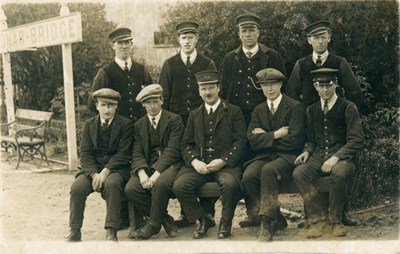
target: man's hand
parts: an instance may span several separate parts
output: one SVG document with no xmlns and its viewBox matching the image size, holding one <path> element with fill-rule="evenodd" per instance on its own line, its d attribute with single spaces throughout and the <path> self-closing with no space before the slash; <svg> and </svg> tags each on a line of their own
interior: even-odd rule
<svg viewBox="0 0 400 254">
<path fill-rule="evenodd" d="M 274 133 L 274 139 L 278 139 L 283 137 L 287 135 L 288 135 L 289 126 L 288 128 L 288 126 L 284 126 L 282 127 L 276 131 Z"/>
<path fill-rule="evenodd" d="M 153 174 L 149 179 L 149 188 L 151 189 L 154 185 L 160 175 L 160 173 L 159 172 L 155 170 Z"/>
<path fill-rule="evenodd" d="M 98 173 L 94 173 L 92 176 L 92 186 L 93 190 L 97 192 L 101 192 L 104 186 L 104 184 L 108 175 L 109 175 L 110 171 L 108 168 L 104 168 L 98 175 Z"/>
<path fill-rule="evenodd" d="M 141 185 L 143 189 L 150 189 L 150 185 L 149 178 L 144 169 L 140 169 L 138 172 L 139 180 Z"/>
<path fill-rule="evenodd" d="M 332 156 L 332 157 L 325 161 L 323 164 L 321 168 L 322 172 L 326 173 L 330 173 L 333 167 L 338 163 L 339 159 L 338 157 L 334 156 Z"/>
<path fill-rule="evenodd" d="M 195 160 L 192 160 L 191 164 L 196 171 L 200 174 L 205 174 L 210 173 L 210 172 L 207 167 L 207 166 L 204 162 L 197 159 L 193 159 Z"/>
<path fill-rule="evenodd" d="M 210 163 L 206 165 L 207 169 L 211 172 L 215 172 L 220 170 L 221 169 L 227 164 L 226 161 L 225 161 L 221 159 L 215 159 L 210 162 Z"/>
<path fill-rule="evenodd" d="M 304 152 L 297 157 L 294 162 L 295 165 L 298 165 L 306 163 L 309 158 L 310 154 L 308 151 L 306 151 Z"/>
<path fill-rule="evenodd" d="M 256 128 L 252 130 L 252 134 L 255 134 L 253 135 L 257 134 L 266 133 L 266 131 L 264 129 L 260 128 Z"/>
</svg>

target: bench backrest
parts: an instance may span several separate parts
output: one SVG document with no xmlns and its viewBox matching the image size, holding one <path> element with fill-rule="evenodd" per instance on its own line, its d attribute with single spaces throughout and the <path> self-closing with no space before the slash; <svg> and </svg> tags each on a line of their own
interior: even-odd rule
<svg viewBox="0 0 400 254">
<path fill-rule="evenodd" d="M 47 127 L 53 115 L 53 112 L 40 111 L 27 109 L 18 109 L 16 110 L 15 119 L 15 123 L 10 126 L 13 129 L 10 129 L 10 134 L 14 134 L 17 130 L 33 127 L 34 127 L 41 124 L 41 123 L 45 122 L 43 128 L 38 128 L 36 131 L 37 135 L 41 136 L 42 137 L 45 135 Z"/>
</svg>

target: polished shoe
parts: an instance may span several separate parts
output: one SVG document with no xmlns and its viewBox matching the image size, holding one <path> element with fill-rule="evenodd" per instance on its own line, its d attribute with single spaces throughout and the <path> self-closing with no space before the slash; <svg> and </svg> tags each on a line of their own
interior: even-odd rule
<svg viewBox="0 0 400 254">
<path fill-rule="evenodd" d="M 67 237 L 66 236 L 66 241 L 71 242 L 76 242 L 81 241 L 81 233 L 80 229 L 70 229 L 70 231 Z"/>
<path fill-rule="evenodd" d="M 152 225 L 149 223 L 148 222 L 145 226 L 133 232 L 132 235 L 133 238 L 138 239 L 144 240 L 148 239 L 154 235 L 158 234 L 161 228 L 161 226 L 157 227 Z"/>
<path fill-rule="evenodd" d="M 258 236 L 258 240 L 261 241 L 272 241 L 273 239 L 274 234 L 276 230 L 276 229 L 272 228 L 274 223 L 272 219 L 266 216 L 262 216 L 261 221 L 260 230 Z"/>
<path fill-rule="evenodd" d="M 113 228 L 110 228 L 110 227 L 106 229 L 106 241 L 118 241 L 117 236 L 117 230 Z"/>
<path fill-rule="evenodd" d="M 284 230 L 288 225 L 286 220 L 284 216 L 280 213 L 278 215 L 278 221 L 273 223 L 273 228 L 275 232 L 274 233 L 278 230 Z"/>
<path fill-rule="evenodd" d="M 126 236 L 130 239 L 134 239 L 134 236 L 133 235 L 136 229 L 131 227 L 129 229 L 128 236 Z"/>
<path fill-rule="evenodd" d="M 175 225 L 179 228 L 183 228 L 188 227 L 194 225 L 194 223 L 189 222 L 186 217 L 187 216 L 181 215 L 179 219 L 177 220 L 175 220 Z"/>
<path fill-rule="evenodd" d="M 358 221 L 351 218 L 348 214 L 349 213 L 344 213 L 342 217 L 342 221 L 343 225 L 348 226 L 356 226 L 358 223 Z"/>
<path fill-rule="evenodd" d="M 231 235 L 231 231 L 232 221 L 227 221 L 223 219 L 222 218 L 219 225 L 218 234 L 218 239 L 222 239 L 229 238 Z"/>
<path fill-rule="evenodd" d="M 178 229 L 176 225 L 175 224 L 173 217 L 167 214 L 162 223 L 164 230 L 167 234 L 168 236 L 172 238 L 175 237 L 176 234 Z"/>
<path fill-rule="evenodd" d="M 260 226 L 261 222 L 261 221 L 258 215 L 252 215 L 254 216 L 249 216 L 244 220 L 239 222 L 240 227 L 244 228 L 247 227 L 253 227 Z"/>
<path fill-rule="evenodd" d="M 210 215 L 208 214 L 199 219 L 199 223 L 197 227 L 195 233 L 194 231 L 193 238 L 195 239 L 199 239 L 205 237 L 207 234 L 208 229 L 215 226 L 215 221 L 213 217 Z"/>
</svg>

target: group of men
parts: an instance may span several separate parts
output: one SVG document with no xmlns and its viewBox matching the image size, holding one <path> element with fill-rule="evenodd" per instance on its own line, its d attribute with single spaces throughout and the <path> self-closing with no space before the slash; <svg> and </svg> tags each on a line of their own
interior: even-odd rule
<svg viewBox="0 0 400 254">
<path fill-rule="evenodd" d="M 97 190 L 106 201 L 107 211 L 105 226 L 107 240 L 115 241 L 123 219 L 124 199 L 128 200 L 130 229 L 128 237 L 134 239 L 147 239 L 159 233 L 162 226 L 170 238 L 177 234 L 177 227 L 173 217 L 167 213 L 169 198 L 177 198 L 181 205 L 183 219 L 190 224 L 198 223 L 192 238 L 198 239 L 206 236 L 209 228 L 216 226 L 213 199 L 198 199 L 195 191 L 207 182 L 217 182 L 221 189 L 222 209 L 217 238 L 230 238 L 233 217 L 238 201 L 244 197 L 248 217 L 239 223 L 241 227 L 259 226 L 258 240 L 271 241 L 277 232 L 287 227 L 286 218 L 281 214 L 278 199 L 279 187 L 293 178 L 303 198 L 306 217 L 303 233 L 309 238 L 316 238 L 329 231 L 336 236 L 345 236 L 344 224 L 352 224 L 345 215 L 347 186 L 356 169 L 355 158 L 363 143 L 363 131 L 357 107 L 362 99 L 360 86 L 345 59 L 328 52 L 331 33 L 328 22 L 320 21 L 305 27 L 307 39 L 314 53 L 297 61 L 288 82 L 282 58 L 278 52 L 258 42 L 261 20 L 257 15 L 245 14 L 236 18 L 241 46 L 225 55 L 222 72 L 217 72 L 214 61 L 195 50 L 199 36 L 199 24 L 193 21 L 182 21 L 175 27 L 181 51 L 165 61 L 161 70 L 159 84 L 155 84 L 145 67 L 131 59 L 132 37 L 129 28 L 118 28 L 108 35 L 115 53 L 115 60 L 99 70 L 94 80 L 89 106 L 100 113 L 85 123 L 80 147 L 81 169 L 71 187 L 70 208 L 70 231 L 67 241 L 80 241 L 85 202 L 88 195 Z M 324 176 L 330 176 L 329 209 L 324 209 L 324 196 L 318 192 L 315 181 Z M 348 100 L 336 94 L 339 86 Z"/>
</svg>

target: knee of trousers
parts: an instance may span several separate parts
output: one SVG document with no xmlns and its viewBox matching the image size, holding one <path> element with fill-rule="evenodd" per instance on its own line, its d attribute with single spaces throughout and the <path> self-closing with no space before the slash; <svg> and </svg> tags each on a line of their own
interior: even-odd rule
<svg viewBox="0 0 400 254">
<path fill-rule="evenodd" d="M 301 165 L 301 166 L 296 167 L 293 172 L 292 176 L 296 183 L 298 182 L 302 182 L 305 178 L 306 180 L 306 175 L 304 173 L 306 169 L 306 167 L 305 167 Z"/>
<path fill-rule="evenodd" d="M 346 185 L 347 184 L 347 180 L 345 176 L 340 174 L 331 174 L 330 177 L 330 182 L 332 187 L 335 188 L 343 189 Z"/>
<path fill-rule="evenodd" d="M 144 191 L 139 182 L 129 181 L 126 185 L 124 189 L 125 196 L 126 196 L 128 200 L 134 200 L 138 193 L 142 193 Z"/>
<path fill-rule="evenodd" d="M 75 181 L 71 186 L 70 190 L 70 194 L 72 197 L 81 196 L 85 196 L 89 195 L 92 191 L 91 183 L 86 184 L 82 184 L 82 182 Z"/>
<path fill-rule="evenodd" d="M 179 178 L 177 182 L 176 180 L 173 184 L 172 189 L 174 195 L 178 198 L 182 196 L 185 196 L 188 192 L 187 187 L 186 189 L 184 181 L 180 181 Z"/>
</svg>

